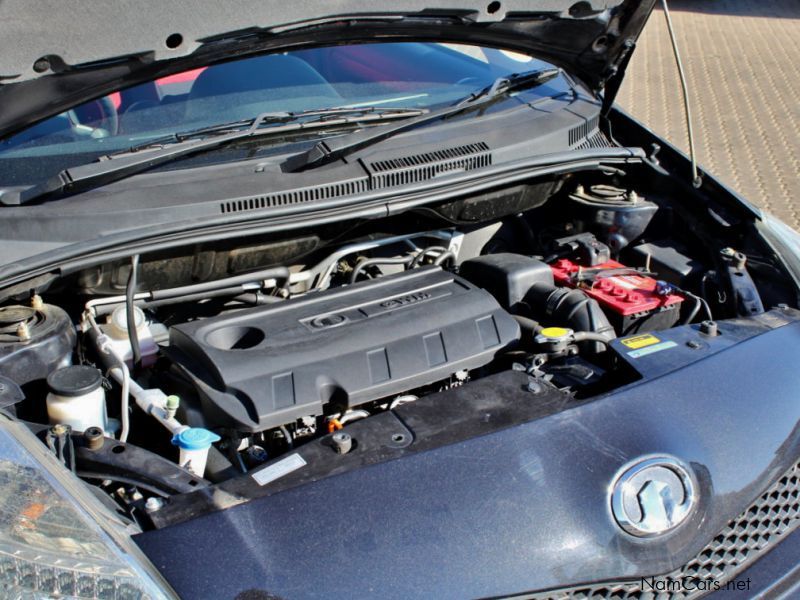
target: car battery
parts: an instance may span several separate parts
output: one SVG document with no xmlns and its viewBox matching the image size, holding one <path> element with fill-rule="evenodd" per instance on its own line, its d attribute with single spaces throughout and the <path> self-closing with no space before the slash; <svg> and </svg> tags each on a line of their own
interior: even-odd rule
<svg viewBox="0 0 800 600">
<path fill-rule="evenodd" d="M 590 267 L 584 267 L 566 259 L 560 259 L 551 266 L 555 283 L 581 289 L 603 307 L 610 321 L 620 336 L 642 331 L 655 331 L 670 328 L 677 323 L 684 297 L 665 284 L 613 260 Z"/>
</svg>

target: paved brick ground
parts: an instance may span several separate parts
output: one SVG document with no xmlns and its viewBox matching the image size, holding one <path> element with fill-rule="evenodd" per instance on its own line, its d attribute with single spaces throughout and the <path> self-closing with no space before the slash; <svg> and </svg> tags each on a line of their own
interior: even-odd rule
<svg viewBox="0 0 800 600">
<path fill-rule="evenodd" d="M 800 0 L 671 0 L 669 4 L 692 92 L 696 140 L 700 164 L 753 202 L 800 228 Z M 618 101 L 622 106 L 657 132 L 684 150 L 688 148 L 679 84 L 663 14 L 659 10 L 652 15 L 640 40 Z"/>
</svg>

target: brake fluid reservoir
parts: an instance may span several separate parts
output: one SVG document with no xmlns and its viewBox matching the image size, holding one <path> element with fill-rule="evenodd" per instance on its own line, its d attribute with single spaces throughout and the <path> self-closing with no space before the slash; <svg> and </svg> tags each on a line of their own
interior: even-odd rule
<svg viewBox="0 0 800 600">
<path fill-rule="evenodd" d="M 101 325 L 101 329 L 110 339 L 111 348 L 115 355 L 131 366 L 133 355 L 128 333 L 127 312 L 125 306 L 119 306 L 111 313 L 106 324 Z M 144 312 L 139 308 L 134 306 L 134 319 L 143 365 L 148 366 L 154 362 L 158 352 L 158 348 Z"/>
<path fill-rule="evenodd" d="M 48 416 L 51 424 L 68 424 L 76 431 L 84 431 L 90 427 L 97 426 L 108 432 L 108 423 L 104 390 L 102 386 L 102 376 L 99 370 L 93 367 L 76 365 L 62 368 L 51 373 L 46 379 L 51 390 L 46 399 Z"/>
</svg>

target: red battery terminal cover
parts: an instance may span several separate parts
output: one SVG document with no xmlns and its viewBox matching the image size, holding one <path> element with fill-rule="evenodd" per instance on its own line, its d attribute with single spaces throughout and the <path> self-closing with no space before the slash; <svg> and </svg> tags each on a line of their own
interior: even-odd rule
<svg viewBox="0 0 800 600">
<path fill-rule="evenodd" d="M 566 259 L 561 259 L 551 266 L 555 281 L 560 284 L 572 287 L 579 287 L 588 295 L 604 306 L 623 316 L 628 316 L 652 311 L 660 308 L 678 305 L 684 301 L 684 297 L 676 293 L 663 293 L 655 279 L 647 276 L 636 274 L 632 268 L 628 274 L 624 272 L 628 267 L 612 260 L 592 267 L 582 267 Z M 622 274 L 602 274 L 606 270 L 622 271 Z"/>
</svg>

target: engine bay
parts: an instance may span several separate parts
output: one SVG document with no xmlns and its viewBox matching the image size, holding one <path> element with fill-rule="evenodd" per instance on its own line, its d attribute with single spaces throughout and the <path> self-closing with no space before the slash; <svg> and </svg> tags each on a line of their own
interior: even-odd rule
<svg viewBox="0 0 800 600">
<path fill-rule="evenodd" d="M 636 187 L 611 178 L 568 178 L 521 186 L 373 222 L 360 222 L 347 229 L 328 227 L 274 239 L 189 247 L 177 252 L 140 255 L 68 274 L 46 289 L 9 300 L 0 310 L 0 404 L 29 425 L 74 473 L 100 490 L 117 511 L 146 528 L 167 524 L 165 507 L 190 506 L 181 497 L 214 488 L 243 499 L 288 485 L 287 475 L 303 467 L 304 478 L 338 473 L 345 455 L 371 452 L 369 460 L 388 460 L 412 445 L 419 450 L 550 414 L 694 361 L 765 329 L 795 302 L 775 261 L 746 230 L 727 235 L 712 217 L 697 218 L 683 201 L 638 181 Z"/>
</svg>

